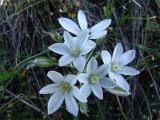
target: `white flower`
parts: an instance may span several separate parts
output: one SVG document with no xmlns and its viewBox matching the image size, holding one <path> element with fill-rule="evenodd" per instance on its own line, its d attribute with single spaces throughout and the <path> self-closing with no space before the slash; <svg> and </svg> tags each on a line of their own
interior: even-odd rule
<svg viewBox="0 0 160 120">
<path fill-rule="evenodd" d="M 79 107 L 75 99 L 75 98 L 82 102 L 87 102 L 87 99 L 80 97 L 80 95 L 79 88 L 73 85 L 75 85 L 77 81 L 77 79 L 75 75 L 67 75 L 64 79 L 64 76 L 59 73 L 55 71 L 49 71 L 47 75 L 54 83 L 55 84 L 52 84 L 48 85 L 41 89 L 39 93 L 42 94 L 53 94 L 50 98 L 48 104 L 48 114 L 51 114 L 57 110 L 62 104 L 65 99 L 65 102 L 67 110 L 68 111 L 75 116 L 77 116 L 79 109 Z"/>
<path fill-rule="evenodd" d="M 124 53 L 123 52 L 123 48 L 121 44 L 122 43 L 118 43 L 114 49 L 112 57 L 111 56 L 109 52 L 105 50 L 103 50 L 101 54 L 102 60 L 104 63 L 105 64 L 109 65 L 111 66 L 109 71 L 109 75 L 110 79 L 115 80 L 119 87 L 123 89 L 127 92 L 129 93 L 129 85 L 122 75 L 135 75 L 139 74 L 139 71 L 134 68 L 127 66 L 126 65 L 130 63 L 135 57 L 135 50 L 130 50 Z"/>
<path fill-rule="evenodd" d="M 97 24 L 93 26 L 90 28 L 88 28 L 88 23 L 86 19 L 86 17 L 82 10 L 79 10 L 78 13 L 78 18 L 79 26 L 73 21 L 71 19 L 65 18 L 63 17 L 58 19 L 61 26 L 66 30 L 78 36 L 79 35 L 81 31 L 86 30 L 88 30 L 89 34 L 89 39 L 98 39 L 103 37 L 107 34 L 107 30 L 106 29 L 111 23 L 111 19 L 106 19 L 101 21 Z M 90 41 L 91 46 L 94 47 L 96 44 L 92 41 Z"/>
<path fill-rule="evenodd" d="M 109 79 L 110 78 L 105 77 L 107 74 L 109 70 L 110 66 L 106 65 L 102 65 L 99 67 L 98 68 L 98 64 L 95 58 L 93 56 L 88 63 L 87 66 L 87 73 L 81 73 L 77 76 L 77 80 L 78 78 L 79 82 L 84 83 L 80 89 L 80 95 L 84 97 L 85 98 L 87 98 L 91 93 L 93 90 L 94 95 L 98 97 L 99 99 L 103 99 L 103 93 L 102 88 L 114 88 L 116 85 L 114 81 Z"/>
<path fill-rule="evenodd" d="M 85 58 L 82 56 L 90 52 L 92 49 L 88 44 L 88 35 L 87 31 L 82 31 L 80 34 L 80 35 L 75 38 L 71 36 L 68 32 L 64 32 L 64 38 L 65 42 L 63 43 L 57 43 L 50 46 L 49 49 L 56 53 L 63 55 L 59 60 L 59 66 L 64 66 L 72 62 L 73 62 L 73 64 L 79 71 L 83 71 L 85 64 Z"/>
</svg>

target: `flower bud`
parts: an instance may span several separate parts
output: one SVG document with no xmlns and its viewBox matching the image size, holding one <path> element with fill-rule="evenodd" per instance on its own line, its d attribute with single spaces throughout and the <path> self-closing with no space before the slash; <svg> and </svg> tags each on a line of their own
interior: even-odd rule
<svg viewBox="0 0 160 120">
<path fill-rule="evenodd" d="M 55 59 L 51 59 L 46 57 L 38 57 L 34 59 L 32 65 L 33 63 L 35 67 L 36 66 L 44 68 L 49 67 L 55 64 L 56 63 Z"/>
</svg>

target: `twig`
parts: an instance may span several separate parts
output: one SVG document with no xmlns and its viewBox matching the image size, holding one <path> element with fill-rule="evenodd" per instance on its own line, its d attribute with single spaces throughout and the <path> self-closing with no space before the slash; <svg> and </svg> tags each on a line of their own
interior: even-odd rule
<svg viewBox="0 0 160 120">
<path fill-rule="evenodd" d="M 118 105 L 120 109 L 120 111 L 124 119 L 127 120 L 127 118 L 124 113 L 121 103 L 118 96 L 116 96 L 116 97 L 118 104 Z"/>
<path fill-rule="evenodd" d="M 140 9 L 141 7 L 141 6 L 136 0 L 132 0 L 132 2 L 134 2 Z"/>
</svg>

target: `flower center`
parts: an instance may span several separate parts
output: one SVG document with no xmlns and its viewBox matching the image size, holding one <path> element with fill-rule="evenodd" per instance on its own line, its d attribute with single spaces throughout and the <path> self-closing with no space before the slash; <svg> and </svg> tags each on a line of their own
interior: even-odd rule
<svg viewBox="0 0 160 120">
<path fill-rule="evenodd" d="M 70 86 L 68 85 L 70 84 L 64 83 L 60 86 L 60 88 L 63 93 L 69 90 Z"/>
<path fill-rule="evenodd" d="M 73 48 L 73 50 L 72 48 L 70 52 L 73 57 L 75 57 L 79 56 L 80 52 L 80 49 L 78 48 Z"/>
<path fill-rule="evenodd" d="M 121 69 L 120 66 L 115 64 L 114 66 L 113 64 L 111 68 L 113 72 L 116 72 L 120 70 Z"/>
<path fill-rule="evenodd" d="M 99 78 L 95 75 L 91 75 L 89 79 L 90 83 L 95 84 L 97 84 L 99 82 Z"/>
</svg>

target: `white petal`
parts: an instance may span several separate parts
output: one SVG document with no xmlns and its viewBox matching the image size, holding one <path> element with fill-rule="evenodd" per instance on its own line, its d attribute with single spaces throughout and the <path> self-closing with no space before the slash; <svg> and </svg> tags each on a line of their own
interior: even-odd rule
<svg viewBox="0 0 160 120">
<path fill-rule="evenodd" d="M 80 95 L 80 91 L 78 87 L 74 86 L 73 85 L 72 90 L 73 96 L 81 102 L 86 103 L 87 101 L 88 100 Z"/>
<path fill-rule="evenodd" d="M 75 116 L 79 115 L 78 114 L 79 108 L 77 103 L 73 96 L 69 94 L 65 94 L 65 104 L 66 102 L 67 111 L 68 111 Z"/>
<path fill-rule="evenodd" d="M 58 88 L 59 85 L 57 84 L 51 84 L 49 85 L 48 85 L 42 88 L 39 92 L 41 94 L 52 94 L 56 92 L 57 92 Z"/>
<path fill-rule="evenodd" d="M 69 48 L 71 49 L 72 48 L 76 46 L 75 42 L 74 37 L 72 37 L 69 33 L 65 31 L 63 35 L 65 43 L 68 47 Z"/>
<path fill-rule="evenodd" d="M 91 85 L 92 90 L 95 96 L 96 96 L 100 99 L 103 99 L 103 92 L 101 86 L 98 84 L 94 84 L 96 85 Z"/>
<path fill-rule="evenodd" d="M 78 71 L 82 72 L 84 68 L 85 64 L 85 58 L 83 56 L 79 56 L 79 57 L 74 59 L 73 62 L 74 66 L 78 69 Z"/>
<path fill-rule="evenodd" d="M 140 73 L 139 71 L 134 68 L 126 66 L 122 66 L 121 68 L 122 69 L 117 72 L 124 75 L 136 75 Z"/>
<path fill-rule="evenodd" d="M 73 75 L 70 74 L 66 76 L 64 81 L 70 84 L 71 85 L 75 85 L 77 81 L 77 77 L 74 75 Z"/>
<path fill-rule="evenodd" d="M 82 46 L 80 45 L 83 45 L 88 39 L 89 35 L 89 31 L 88 30 L 84 30 L 80 32 L 76 39 L 76 45 L 80 47 Z"/>
<path fill-rule="evenodd" d="M 85 83 L 85 85 L 84 83 L 80 89 L 80 95 L 85 98 L 87 98 L 91 93 L 91 86 L 87 83 Z"/>
<path fill-rule="evenodd" d="M 71 53 L 70 52 L 69 48 L 64 44 L 62 43 L 57 43 L 55 44 L 54 44 L 48 47 L 48 49 L 49 49 L 54 52 L 59 54 L 64 55 Z"/>
<path fill-rule="evenodd" d="M 111 19 L 106 19 L 102 21 L 93 26 L 90 30 L 91 33 L 94 33 L 105 30 L 111 23 Z"/>
<path fill-rule="evenodd" d="M 102 78 L 100 79 L 100 83 L 101 87 L 106 88 L 113 88 L 117 86 L 117 84 L 112 80 L 107 77 Z"/>
<path fill-rule="evenodd" d="M 110 64 L 106 65 L 108 64 L 104 64 L 100 66 L 95 72 L 96 76 L 97 74 L 99 78 L 102 78 L 107 75 L 110 69 L 111 65 Z"/>
<path fill-rule="evenodd" d="M 66 18 L 59 18 L 58 20 L 62 27 L 68 31 L 76 35 L 78 35 L 81 30 L 80 29 L 76 23 L 70 19 Z"/>
<path fill-rule="evenodd" d="M 79 82 L 84 83 L 88 83 L 88 77 L 86 73 L 82 73 L 78 74 L 77 78 Z"/>
<path fill-rule="evenodd" d="M 106 30 L 104 31 L 100 31 L 95 33 L 91 33 L 89 38 L 92 39 L 99 39 L 106 36 L 107 32 Z"/>
<path fill-rule="evenodd" d="M 81 51 L 80 55 L 84 55 L 88 53 L 92 50 L 91 46 L 87 45 L 83 45 L 82 47 L 81 45 Z"/>
<path fill-rule="evenodd" d="M 83 30 L 87 29 L 88 25 L 85 14 L 84 14 L 82 10 L 79 10 L 78 13 L 78 21 L 81 28 Z"/>
<path fill-rule="evenodd" d="M 98 66 L 97 60 L 93 57 L 89 60 L 89 61 L 87 65 L 87 74 L 89 74 L 89 75 L 93 73 L 97 70 Z"/>
<path fill-rule="evenodd" d="M 119 43 L 115 46 L 112 57 L 112 61 L 119 59 L 119 58 L 123 53 L 123 48 L 121 43 Z"/>
<path fill-rule="evenodd" d="M 101 54 L 102 60 L 104 64 L 110 64 L 111 62 L 111 56 L 109 52 L 105 50 L 102 50 Z"/>
<path fill-rule="evenodd" d="M 63 75 L 55 71 L 49 71 L 47 74 L 47 75 L 53 82 L 57 83 L 61 83 L 64 79 Z"/>
<path fill-rule="evenodd" d="M 59 60 L 59 66 L 64 66 L 72 62 L 73 61 L 73 57 L 72 57 L 69 55 L 66 55 L 62 56 Z"/>
<path fill-rule="evenodd" d="M 48 114 L 51 114 L 57 110 L 61 105 L 64 99 L 64 95 L 58 92 L 59 93 L 55 93 L 54 96 L 53 94 L 49 100 L 48 105 Z"/>
<path fill-rule="evenodd" d="M 113 80 L 114 80 L 114 73 L 111 71 L 110 70 L 108 74 L 110 79 Z"/>
<path fill-rule="evenodd" d="M 88 44 L 87 42 L 88 46 L 90 46 L 92 49 L 96 47 L 96 43 L 94 41 L 90 40 L 88 40 Z"/>
<path fill-rule="evenodd" d="M 117 63 L 118 63 L 123 66 L 124 65 L 126 65 L 130 63 L 135 57 L 135 50 L 130 50 L 122 54 L 118 60 L 117 59 Z"/>
<path fill-rule="evenodd" d="M 123 89 L 129 91 L 130 87 L 129 85 L 122 75 L 118 74 L 115 74 L 115 79 L 117 84 Z"/>
<path fill-rule="evenodd" d="M 104 89 L 111 93 L 118 96 L 127 96 L 131 94 L 129 91 L 123 90 L 123 89 L 119 87 L 115 87 L 115 88 L 108 89 Z"/>
</svg>

